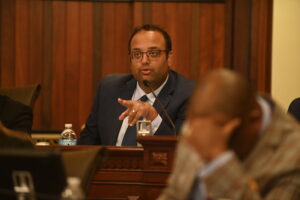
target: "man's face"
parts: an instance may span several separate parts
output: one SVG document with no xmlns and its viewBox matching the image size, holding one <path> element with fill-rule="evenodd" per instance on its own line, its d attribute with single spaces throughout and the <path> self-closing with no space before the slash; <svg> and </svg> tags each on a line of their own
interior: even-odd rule
<svg viewBox="0 0 300 200">
<path fill-rule="evenodd" d="M 140 31 L 132 38 L 131 45 L 131 71 L 136 80 L 141 84 L 143 80 L 147 80 L 151 83 L 153 88 L 158 88 L 165 80 L 167 76 L 168 72 L 170 59 L 170 55 L 172 52 L 167 56 L 165 40 L 162 34 L 156 31 Z M 149 52 L 147 53 L 140 53 L 142 52 Z M 140 58 L 137 58 L 139 54 Z"/>
<path fill-rule="evenodd" d="M 205 123 L 207 123 L 216 128 L 218 127 L 219 128 L 223 126 L 228 122 L 229 118 L 224 114 L 216 108 L 216 100 L 219 96 L 213 92 L 210 92 L 210 88 L 202 91 L 198 91 L 193 98 L 189 107 L 187 114 L 187 119 L 191 128 L 197 132 L 197 133 L 194 134 L 212 134 L 210 133 L 201 132 L 201 127 Z M 209 137 L 214 137 L 211 135 L 209 135 Z M 219 134 L 218 132 L 215 134 Z"/>
<path fill-rule="evenodd" d="M 228 149 L 228 140 L 233 130 L 239 122 L 237 121 L 233 121 L 220 111 L 217 110 L 215 106 L 216 104 L 216 100 L 218 96 L 216 92 L 212 92 L 213 88 L 206 88 L 205 90 L 197 91 L 192 98 L 190 106 L 187 115 L 186 128 L 183 133 L 185 139 L 199 154 L 204 160 L 209 161 L 213 159 Z"/>
</svg>

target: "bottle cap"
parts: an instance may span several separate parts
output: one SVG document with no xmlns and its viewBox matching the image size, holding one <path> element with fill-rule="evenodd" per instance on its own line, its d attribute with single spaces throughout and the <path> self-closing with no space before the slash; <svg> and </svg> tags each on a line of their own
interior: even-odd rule
<svg viewBox="0 0 300 200">
<path fill-rule="evenodd" d="M 68 124 L 70 123 L 66 124 L 65 123 L 65 128 L 72 128 L 72 124 Z"/>
<path fill-rule="evenodd" d="M 81 181 L 82 180 L 78 177 L 67 177 L 67 182 L 72 185 L 80 185 Z"/>
</svg>

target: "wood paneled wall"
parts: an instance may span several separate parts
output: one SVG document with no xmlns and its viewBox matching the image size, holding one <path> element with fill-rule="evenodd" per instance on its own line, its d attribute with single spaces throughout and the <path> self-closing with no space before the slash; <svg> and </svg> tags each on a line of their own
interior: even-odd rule
<svg viewBox="0 0 300 200">
<path fill-rule="evenodd" d="M 260 91 L 270 92 L 270 60 L 272 9 L 272 0 L 227 0 L 223 2 L 144 2 L 138 1 L 118 2 L 45 0 L 0 0 L 0 87 L 10 87 L 38 83 L 42 83 L 42 90 L 34 110 L 34 129 L 62 129 L 65 122 L 72 122 L 77 132 L 88 116 L 99 80 L 104 76 L 111 73 L 129 73 L 129 64 L 127 48 L 128 39 L 132 30 L 136 26 L 148 23 L 158 24 L 169 32 L 173 41 L 174 57 L 172 68 L 189 78 L 196 79 L 202 74 L 214 68 L 227 67 L 239 71 L 249 77 Z"/>
</svg>

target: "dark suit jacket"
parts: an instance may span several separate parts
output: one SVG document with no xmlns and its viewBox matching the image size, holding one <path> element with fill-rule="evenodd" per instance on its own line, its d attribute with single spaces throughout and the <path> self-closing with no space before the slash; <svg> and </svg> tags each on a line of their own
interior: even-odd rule
<svg viewBox="0 0 300 200">
<path fill-rule="evenodd" d="M 80 136 L 78 144 L 93 145 L 99 144 L 100 145 L 115 145 L 117 140 L 118 135 L 122 122 L 117 118 L 126 108 L 117 102 L 117 98 L 127 99 L 131 99 L 137 83 L 133 76 L 129 74 L 114 74 L 106 77 L 101 80 L 93 106 L 92 111 L 87 120 L 86 125 Z M 178 132 L 185 118 L 185 111 L 188 100 L 192 92 L 194 86 L 194 82 L 185 78 L 174 71 L 170 70 L 169 73 L 169 79 L 159 94 L 158 97 L 166 109 L 173 121 Z M 172 135 L 174 134 L 171 126 L 158 105 L 156 101 L 153 106 L 155 107 L 162 119 L 162 123 L 155 133 L 155 135 Z"/>
<path fill-rule="evenodd" d="M 14 130 L 18 130 L 30 133 L 31 130 L 33 117 L 32 110 L 29 106 L 23 105 L 23 104 L 13 100 L 6 96 L 0 95 L 0 121 L 8 128 Z"/>
</svg>

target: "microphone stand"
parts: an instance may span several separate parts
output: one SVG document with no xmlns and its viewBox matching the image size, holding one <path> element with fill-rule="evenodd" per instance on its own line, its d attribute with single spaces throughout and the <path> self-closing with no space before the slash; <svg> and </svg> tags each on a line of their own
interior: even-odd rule
<svg viewBox="0 0 300 200">
<path fill-rule="evenodd" d="M 153 88 L 151 87 L 151 83 L 149 81 L 145 80 L 144 79 L 143 83 L 146 87 L 150 88 L 151 92 L 157 101 L 158 104 L 164 114 L 171 125 L 174 132 L 175 136 L 177 136 L 177 133 L 176 128 L 173 122 L 173 121 L 164 107 L 160 101 L 157 97 L 155 93 L 154 92 Z"/>
</svg>

